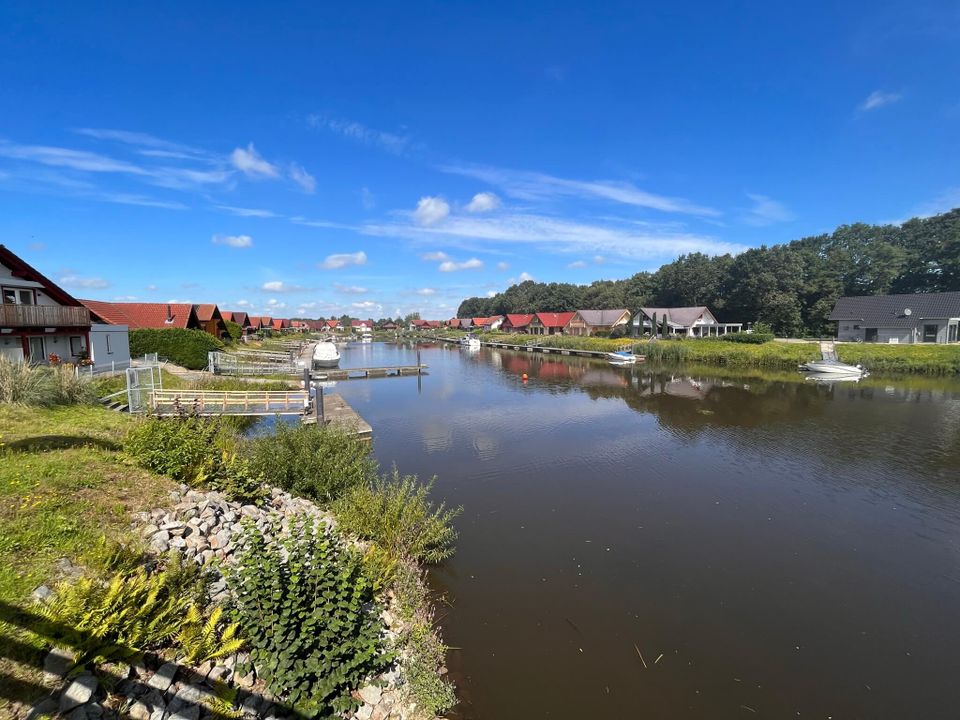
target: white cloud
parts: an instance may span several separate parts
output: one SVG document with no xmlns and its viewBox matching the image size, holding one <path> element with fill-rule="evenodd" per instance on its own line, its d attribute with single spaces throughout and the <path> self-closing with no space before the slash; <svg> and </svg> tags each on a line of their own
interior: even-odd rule
<svg viewBox="0 0 960 720">
<path fill-rule="evenodd" d="M 363 187 L 360 191 L 361 203 L 364 209 L 371 210 L 376 207 L 376 197 L 367 187 Z"/>
<path fill-rule="evenodd" d="M 287 306 L 287 304 L 274 298 L 269 298 L 266 304 L 268 309 L 272 310 L 276 310 L 285 309 Z"/>
<path fill-rule="evenodd" d="M 146 286 L 145 285 L 145 289 L 149 291 L 154 291 L 158 290 L 158 286 L 154 284 L 150 284 Z"/>
<path fill-rule="evenodd" d="M 385 237 L 396 237 L 424 243 L 478 241 L 487 243 L 526 244 L 538 247 L 542 251 L 562 253 L 596 253 L 636 260 L 664 259 L 694 252 L 710 254 L 739 253 L 746 247 L 709 236 L 681 231 L 671 224 L 638 224 L 612 221 L 600 225 L 535 214 L 502 214 L 483 217 L 453 217 L 438 227 L 423 227 L 408 223 L 367 224 L 360 230 L 366 234 Z"/>
<path fill-rule="evenodd" d="M 481 192 L 474 195 L 472 199 L 465 209 L 469 212 L 474 213 L 480 213 L 492 211 L 500 207 L 501 203 L 500 198 L 493 193 L 487 192 Z"/>
<path fill-rule="evenodd" d="M 314 114 L 307 117 L 307 124 L 318 129 L 325 129 L 357 142 L 372 146 L 376 146 L 398 155 L 404 154 L 410 147 L 410 137 L 373 129 L 354 121 L 318 114 Z"/>
<path fill-rule="evenodd" d="M 279 173 L 278 169 L 259 155 L 251 141 L 246 148 L 235 148 L 231 154 L 230 159 L 233 166 L 247 175 L 253 177 L 259 176 L 273 178 L 278 177 Z"/>
<path fill-rule="evenodd" d="M 947 212 L 955 208 L 960 207 L 960 186 L 949 188 L 932 200 L 921 204 L 915 208 L 911 216 L 924 218 Z"/>
<path fill-rule="evenodd" d="M 301 166 L 296 163 L 291 163 L 288 172 L 289 177 L 306 192 L 311 194 L 315 192 L 316 186 L 316 179 L 311 175 Z"/>
<path fill-rule="evenodd" d="M 250 248 L 253 244 L 253 240 L 251 236 L 247 235 L 219 235 L 219 234 L 212 237 L 212 244 L 224 245 L 235 248 Z"/>
<path fill-rule="evenodd" d="M 356 286 L 350 286 L 335 283 L 334 288 L 339 292 L 347 294 L 363 295 L 369 292 L 368 288 Z"/>
<path fill-rule="evenodd" d="M 383 308 L 380 304 L 373 301 L 363 301 L 361 302 L 355 302 L 350 305 L 355 309 L 364 310 L 377 310 Z"/>
<path fill-rule="evenodd" d="M 545 200 L 558 197 L 575 197 L 583 199 L 605 200 L 638 207 L 644 207 L 672 213 L 680 213 L 711 217 L 720 216 L 720 211 L 695 204 L 685 199 L 665 196 L 644 191 L 627 182 L 605 180 L 585 181 L 560 178 L 543 173 L 505 169 L 474 165 L 447 165 L 438 168 L 442 171 L 474 178 L 500 187 L 511 197 L 526 200 Z"/>
<path fill-rule="evenodd" d="M 59 284 L 68 287 L 87 289 L 101 289 L 109 287 L 110 283 L 105 279 L 97 277 L 82 277 L 71 273 L 62 276 L 59 280 Z"/>
<path fill-rule="evenodd" d="M 0 141 L 0 156 L 35 162 L 51 166 L 62 167 L 89 172 L 104 173 L 118 173 L 144 176 L 150 174 L 145 169 L 128 162 L 114 159 L 95 153 L 48 146 L 16 145 Z"/>
<path fill-rule="evenodd" d="M 436 289 L 427 287 L 428 288 L 422 288 L 415 291 L 416 294 L 422 296 L 430 296 L 435 295 L 437 291 Z"/>
<path fill-rule="evenodd" d="M 450 261 L 446 261 L 440 264 L 438 268 L 440 272 L 453 272 L 465 270 L 478 270 L 484 268 L 484 263 L 480 260 L 476 258 L 471 258 L 462 262 Z"/>
<path fill-rule="evenodd" d="M 488 292 L 487 290 L 486 296 L 489 298 L 495 297 L 497 293 L 493 290 L 489 290 Z"/>
<path fill-rule="evenodd" d="M 138 300 L 138 296 L 127 295 L 122 296 L 118 296 L 113 299 L 114 302 L 133 302 Z"/>
<path fill-rule="evenodd" d="M 278 217 L 278 215 L 271 211 L 265 209 L 247 208 L 235 207 L 231 206 L 217 205 L 217 209 L 223 210 L 240 217 L 248 217 L 267 218 Z"/>
<path fill-rule="evenodd" d="M 186 210 L 190 208 L 182 203 L 174 201 L 163 201 L 141 195 L 125 193 L 94 193 L 89 196 L 94 199 L 113 203 L 146 207 L 158 208 L 176 210 Z"/>
<path fill-rule="evenodd" d="M 902 99 L 902 94 L 896 93 L 884 92 L 879 90 L 875 90 L 869 94 L 860 106 L 860 110 L 865 111 L 870 111 L 897 102 Z"/>
<path fill-rule="evenodd" d="M 445 261 L 450 259 L 449 255 L 444 252 L 440 251 L 426 253 L 421 255 L 421 258 L 425 261 L 436 262 L 440 262 Z"/>
<path fill-rule="evenodd" d="M 264 283 L 261 287 L 262 290 L 270 292 L 280 292 L 284 293 L 289 292 L 299 292 L 308 289 L 301 286 L 293 284 L 289 284 L 282 281 L 269 281 Z"/>
<path fill-rule="evenodd" d="M 143 148 L 152 148 L 141 153 L 148 156 L 157 157 L 187 159 L 208 159 L 210 154 L 202 150 L 178 143 L 165 140 L 146 133 L 112 129 L 90 128 L 77 128 L 73 132 L 97 139 L 118 142 Z"/>
<path fill-rule="evenodd" d="M 337 269 L 353 265 L 365 265 L 367 261 L 367 255 L 362 250 L 355 253 L 334 254 L 327 256 L 325 260 L 318 266 L 323 269 Z"/>
<path fill-rule="evenodd" d="M 522 272 L 519 277 L 519 281 L 522 282 L 530 281 L 535 280 L 533 276 L 526 272 Z"/>
<path fill-rule="evenodd" d="M 449 215 L 450 207 L 446 201 L 439 197 L 423 196 L 418 202 L 417 207 L 413 214 L 414 220 L 419 224 L 425 226 L 432 226 L 443 220 Z"/>
<path fill-rule="evenodd" d="M 596 264 L 603 264 L 606 262 L 606 258 L 604 256 L 600 255 L 595 255 L 592 259 L 593 263 Z"/>
<path fill-rule="evenodd" d="M 496 269 L 500 271 L 505 271 L 509 269 L 510 268 L 510 264 L 504 261 L 503 261 L 496 263 Z"/>
<path fill-rule="evenodd" d="M 567 267 L 571 269 L 577 269 L 584 268 L 588 265 L 585 261 L 579 260 L 568 264 Z"/>
<path fill-rule="evenodd" d="M 241 308 L 248 308 L 252 307 L 252 303 L 244 299 L 242 299 L 235 302 L 234 305 Z"/>
<path fill-rule="evenodd" d="M 747 224 L 755 226 L 765 226 L 783 222 L 788 222 L 795 219 L 794 214 L 782 203 L 763 195 L 747 193 L 747 197 L 753 202 L 753 206 L 747 210 L 744 220 Z"/>
</svg>

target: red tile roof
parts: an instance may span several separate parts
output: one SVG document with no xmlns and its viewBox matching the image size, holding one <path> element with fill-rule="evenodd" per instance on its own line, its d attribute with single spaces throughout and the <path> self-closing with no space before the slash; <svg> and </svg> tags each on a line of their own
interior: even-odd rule
<svg viewBox="0 0 960 720">
<path fill-rule="evenodd" d="M 522 328 L 528 326 L 534 316 L 533 314 L 507 314 L 506 319 L 504 324 L 514 328 Z"/>
<path fill-rule="evenodd" d="M 221 314 L 216 304 L 198 304 L 193 306 L 198 318 L 202 322 L 208 322 L 213 320 L 216 314 L 220 313 Z"/>
<path fill-rule="evenodd" d="M 96 316 L 108 324 L 117 324 L 128 325 L 131 329 L 146 328 L 186 328 L 193 329 L 199 327 L 193 304 L 177 303 L 116 303 L 88 300 L 79 301 Z"/>
<path fill-rule="evenodd" d="M 272 329 L 277 330 L 285 329 L 290 327 L 290 322 L 288 319 L 274 318 L 272 321 Z"/>
<path fill-rule="evenodd" d="M 340 325 L 339 320 L 327 320 L 326 322 L 326 326 L 333 329 L 340 327 Z"/>
<path fill-rule="evenodd" d="M 567 325 L 576 313 L 574 312 L 563 312 L 561 313 L 536 313 L 536 316 L 540 323 L 545 327 L 563 328 Z"/>
</svg>

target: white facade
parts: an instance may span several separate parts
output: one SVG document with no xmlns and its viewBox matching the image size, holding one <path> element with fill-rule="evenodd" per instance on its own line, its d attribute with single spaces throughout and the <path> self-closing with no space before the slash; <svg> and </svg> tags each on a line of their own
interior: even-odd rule
<svg viewBox="0 0 960 720">
<path fill-rule="evenodd" d="M 122 325 L 92 324 L 90 334 L 90 357 L 94 362 L 94 370 L 98 372 L 115 369 L 122 369 L 130 366 L 129 335 L 128 326 Z"/>
</svg>

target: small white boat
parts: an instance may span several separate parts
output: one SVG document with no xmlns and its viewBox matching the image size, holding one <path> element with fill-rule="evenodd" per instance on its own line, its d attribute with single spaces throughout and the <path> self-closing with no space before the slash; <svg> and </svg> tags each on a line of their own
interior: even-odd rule
<svg viewBox="0 0 960 720">
<path fill-rule="evenodd" d="M 819 376 L 835 376 L 847 378 L 858 378 L 864 377 L 869 373 L 860 365 L 851 365 L 832 360 L 821 360 L 800 364 L 799 370 Z"/>
<path fill-rule="evenodd" d="M 313 354 L 312 363 L 314 368 L 330 368 L 337 367 L 341 357 L 336 345 L 330 341 L 321 341 L 316 344 Z"/>
<path fill-rule="evenodd" d="M 630 351 L 619 351 L 607 353 L 608 362 L 613 365 L 631 365 L 637 363 L 637 356 Z"/>
<path fill-rule="evenodd" d="M 481 346 L 481 342 L 478 338 L 469 336 L 465 336 L 460 339 L 459 344 L 463 347 L 470 349 L 479 349 Z"/>
</svg>

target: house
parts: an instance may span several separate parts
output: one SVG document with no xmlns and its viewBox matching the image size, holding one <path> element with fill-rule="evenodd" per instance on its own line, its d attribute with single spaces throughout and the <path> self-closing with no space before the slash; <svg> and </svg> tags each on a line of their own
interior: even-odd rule
<svg viewBox="0 0 960 720">
<path fill-rule="evenodd" d="M 623 327 L 627 330 L 631 314 L 627 309 L 614 309 L 612 310 L 578 310 L 567 326 L 567 334 L 575 336 L 590 336 L 600 332 L 609 334 L 614 327 Z"/>
<path fill-rule="evenodd" d="M 956 343 L 960 338 L 960 292 L 843 297 L 837 300 L 829 319 L 838 323 L 837 339 L 841 341 L 855 341 L 889 343 Z"/>
<path fill-rule="evenodd" d="M 486 317 L 478 317 L 474 318 L 471 318 L 471 326 L 479 330 L 485 330 L 489 329 L 489 325 L 490 319 Z"/>
<path fill-rule="evenodd" d="M 242 333 L 246 335 L 250 334 L 255 331 L 251 324 L 250 316 L 246 312 L 240 311 L 222 311 L 222 314 L 225 321 L 233 322 L 240 325 Z"/>
<path fill-rule="evenodd" d="M 170 328 L 191 329 L 202 329 L 193 305 L 184 303 L 118 303 L 83 299 L 79 301 L 91 312 L 95 319 L 108 324 L 121 325 L 125 324 L 131 329 L 153 328 L 158 329 Z"/>
<path fill-rule="evenodd" d="M 332 319 L 326 321 L 326 327 L 328 331 L 333 332 L 340 330 L 341 328 L 339 321 L 340 320 Z"/>
<path fill-rule="evenodd" d="M 280 332 L 290 330 L 291 328 L 290 319 L 274 318 L 271 324 L 271 329 L 276 332 Z"/>
<path fill-rule="evenodd" d="M 495 315 L 490 317 L 487 329 L 492 330 L 500 330 L 505 318 L 500 315 Z"/>
<path fill-rule="evenodd" d="M 536 313 L 534 317 L 529 324 L 528 329 L 531 334 L 546 335 L 563 334 L 564 330 L 572 319 L 576 313 L 574 312 L 563 312 L 559 313 Z"/>
<path fill-rule="evenodd" d="M 354 332 L 362 334 L 372 332 L 374 327 L 374 323 L 372 319 L 365 320 L 351 319 L 351 327 Z"/>
<path fill-rule="evenodd" d="M 525 333 L 529 332 L 529 326 L 534 317 L 534 314 L 507 314 L 499 328 L 504 332 L 521 333 Z"/>
<path fill-rule="evenodd" d="M 290 320 L 290 327 L 293 331 L 300 332 L 306 332 L 310 330 L 310 326 L 307 321 L 297 320 Z"/>
<path fill-rule="evenodd" d="M 92 325 L 90 312 L 83 304 L 5 247 L 0 244 L 0 290 L 2 297 L 0 308 L 0 356 L 9 360 L 40 364 L 46 363 L 53 354 L 65 362 L 77 362 L 89 357 L 91 346 L 90 334 Z"/>
<path fill-rule="evenodd" d="M 387 321 L 382 324 L 381 327 L 382 330 L 394 331 L 397 330 L 397 325 L 391 321 Z"/>
<path fill-rule="evenodd" d="M 269 316 L 261 316 L 257 318 L 259 321 L 258 326 L 259 324 L 258 330 L 265 331 L 271 331 L 273 327 L 273 318 Z"/>
<path fill-rule="evenodd" d="M 230 339 L 223 316 L 216 304 L 199 304 L 194 306 L 194 311 L 200 324 L 200 329 L 220 339 Z"/>
<path fill-rule="evenodd" d="M 723 335 L 732 332 L 741 332 L 743 323 L 720 323 L 706 306 L 695 306 L 693 307 L 659 308 L 644 308 L 633 318 L 632 326 L 640 332 L 651 332 L 654 319 L 657 327 L 656 332 L 660 332 L 664 317 L 667 317 L 668 334 L 696 338 Z"/>
</svg>

